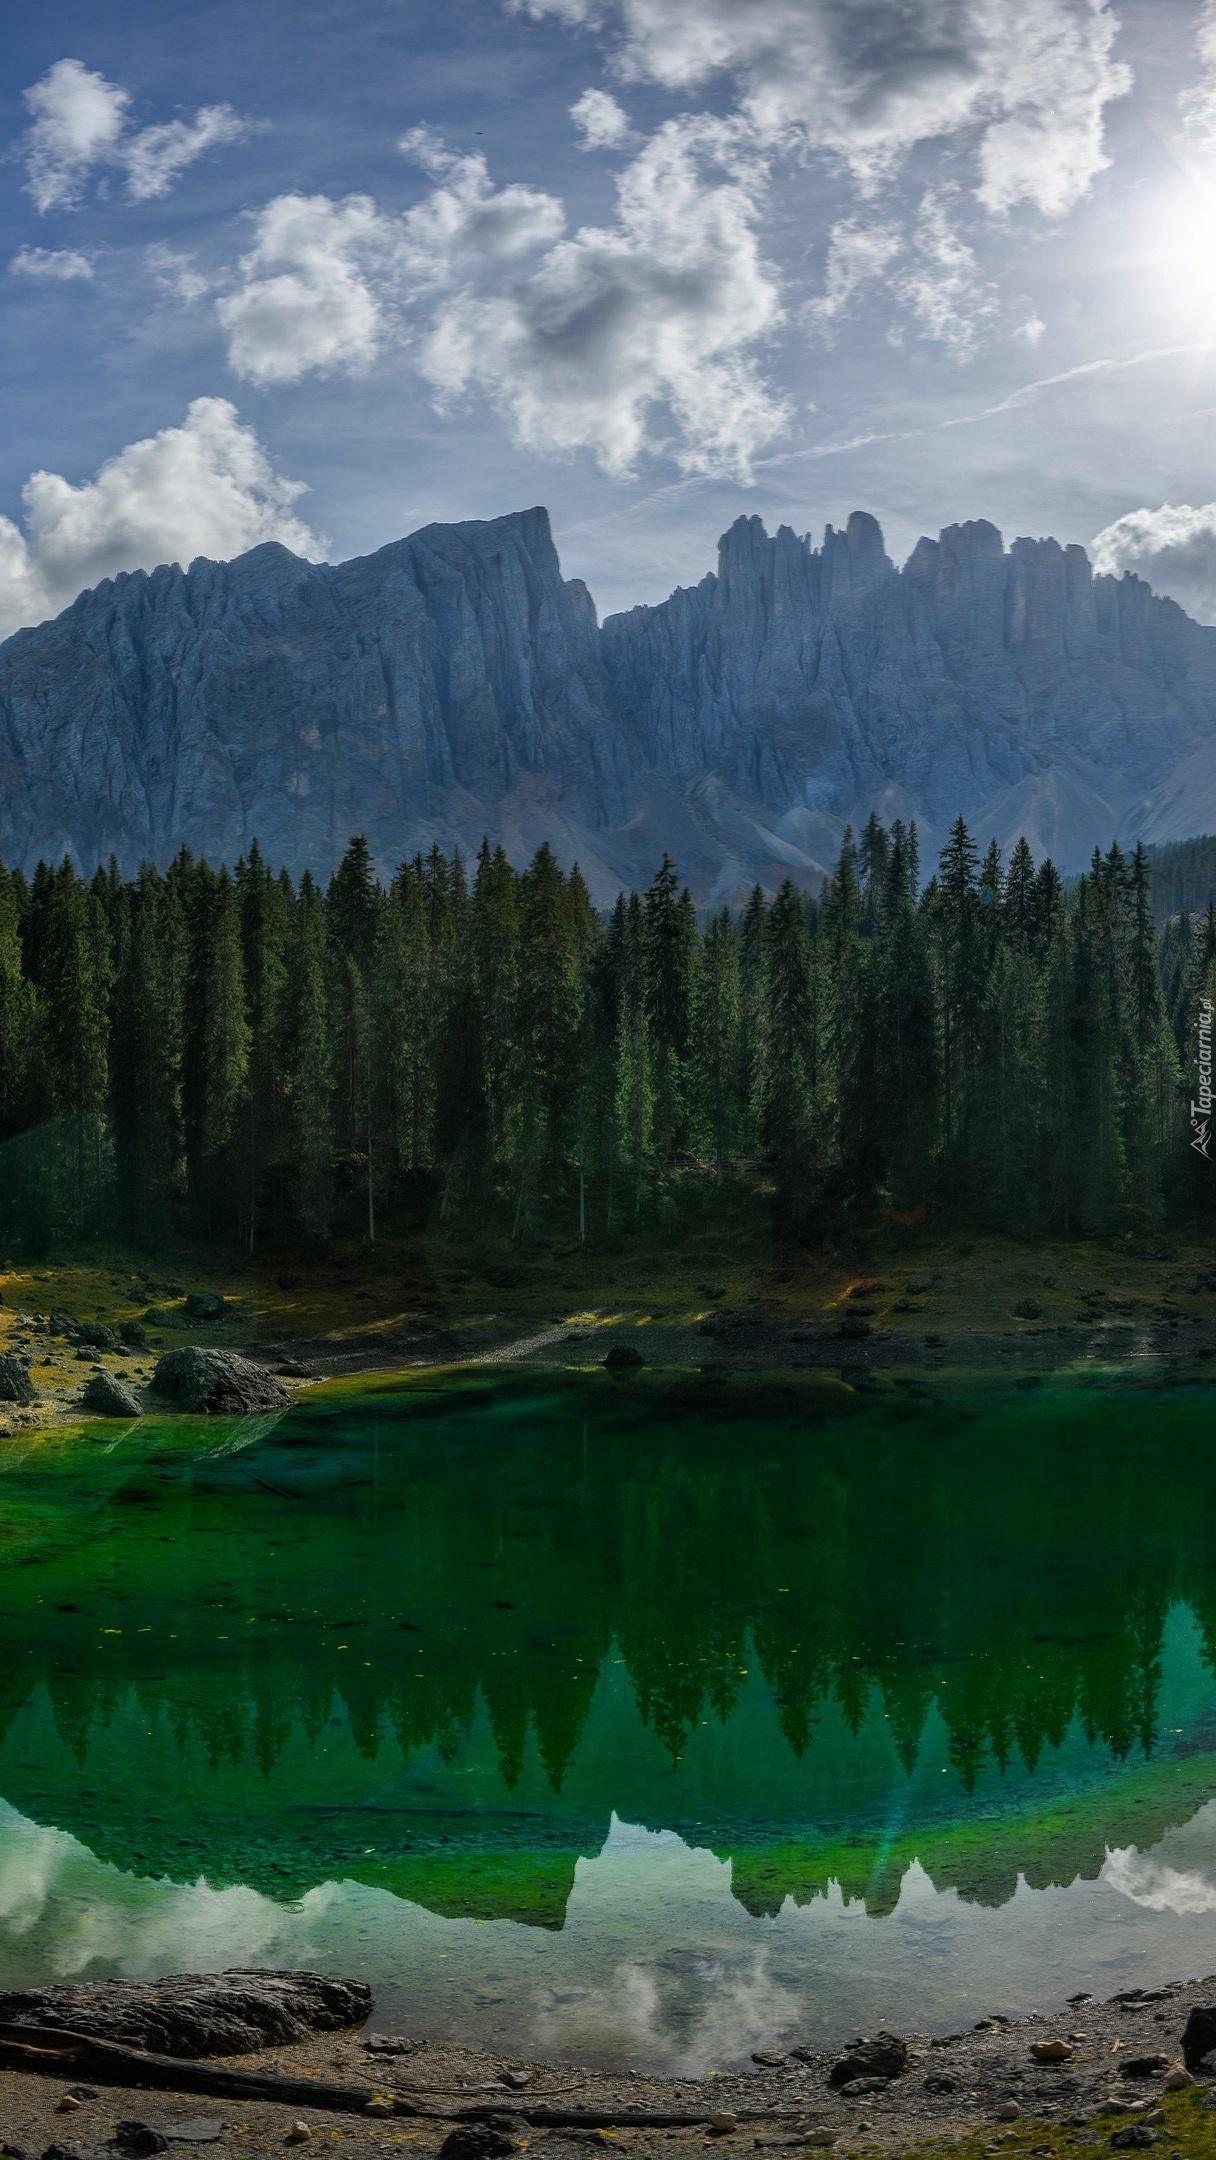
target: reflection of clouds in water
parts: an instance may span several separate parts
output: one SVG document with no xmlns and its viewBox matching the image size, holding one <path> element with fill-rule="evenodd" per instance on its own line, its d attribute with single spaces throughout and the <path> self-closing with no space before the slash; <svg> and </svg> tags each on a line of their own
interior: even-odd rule
<svg viewBox="0 0 1216 2160">
<path fill-rule="evenodd" d="M 731 1867 L 707 1850 L 690 1848 L 674 1833 L 649 1831 L 613 1818 L 603 1852 L 593 1861 L 579 1861 L 567 1921 L 569 1929 L 586 1929 L 597 1906 L 610 1927 L 612 1911 L 648 1912 L 656 1924 L 649 1953 L 619 1958 L 573 2005 L 550 1999 L 540 2006 L 536 2039 L 546 2050 L 584 2053 L 611 2044 L 623 2059 L 663 2047 L 666 2061 L 689 2074 L 699 2074 L 769 2041 L 774 2032 L 798 2024 L 802 2004 L 797 1986 L 778 1981 L 772 1971 L 775 1942 L 754 1943 L 756 1926 L 730 1896 Z M 686 1939 L 712 1910 L 719 1936 L 724 1915 L 736 1916 L 751 1940 L 710 1946 Z"/>
<path fill-rule="evenodd" d="M 1131 1847 L 1110 1853 L 1100 1879 L 1034 1889 L 1023 1878 L 1003 1905 L 987 1907 L 936 1885 L 917 1862 L 906 1870 L 894 1909 L 872 1914 L 833 1885 L 799 1905 L 789 1897 L 774 1915 L 752 1915 L 731 1892 L 731 1863 L 676 1836 L 613 1821 L 601 1853 L 579 1863 L 561 1930 L 509 1920 L 447 1919 L 382 1889 L 347 1880 L 319 1885 L 294 1904 L 280 1905 L 251 1888 L 143 1879 L 98 1859 L 71 1835 L 34 1824 L 0 1802 L 0 1987 L 111 1973 L 134 1977 L 237 1965 L 307 1966 L 368 1977 L 378 1998 L 377 2017 L 416 2032 L 487 2044 L 498 2050 L 688 2073 L 745 2064 L 754 2046 L 825 2045 L 879 2025 L 944 2031 L 993 2008 L 1010 2012 L 1061 2001 L 1082 1985 L 1099 1993 L 1207 1967 L 1216 1890 L 1216 1802 L 1145 1854 Z"/>
<path fill-rule="evenodd" d="M 1216 1912 L 1216 1802 L 1208 1802 L 1187 1824 L 1168 1832 L 1158 1845 L 1143 1854 L 1134 1846 L 1110 1851 L 1103 1870 L 1103 1880 L 1125 1897 L 1148 1911 L 1186 1916 Z"/>
</svg>

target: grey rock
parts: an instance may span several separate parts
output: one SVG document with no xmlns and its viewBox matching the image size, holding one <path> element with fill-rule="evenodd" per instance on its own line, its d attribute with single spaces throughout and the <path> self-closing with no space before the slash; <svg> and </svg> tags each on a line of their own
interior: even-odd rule
<svg viewBox="0 0 1216 2160">
<path fill-rule="evenodd" d="M 141 1321 L 132 1319 L 122 1322 L 119 1331 L 122 1342 L 130 1348 L 146 1349 L 148 1344 L 147 1330 Z"/>
<path fill-rule="evenodd" d="M 1183 2060 L 1187 2069 L 1193 2071 L 1216 2046 L 1216 2005 L 1193 2005 L 1182 2035 Z"/>
<path fill-rule="evenodd" d="M 73 2031 L 170 2056 L 201 2057 L 252 2052 L 265 2046 L 290 2044 L 316 2032 L 340 2030 L 364 2022 L 374 2003 L 365 1983 L 312 1973 L 235 1969 L 218 1974 L 170 1976 L 158 1981 L 116 1980 L 74 1983 L 24 1990 L 0 1991 L 0 2022 Z"/>
<path fill-rule="evenodd" d="M 227 1302 L 222 1296 L 212 1293 L 203 1293 L 197 1292 L 188 1294 L 185 1300 L 184 1311 L 186 1318 L 208 1322 L 222 1319 L 229 1310 Z"/>
<path fill-rule="evenodd" d="M 875 2075 L 855 2077 L 841 2084 L 838 2088 L 843 2097 L 856 2098 L 880 2092 L 886 2091 L 890 2083 L 890 2078 Z"/>
<path fill-rule="evenodd" d="M 666 844 L 699 900 L 730 898 L 758 880 L 814 883 L 837 852 L 843 825 L 893 797 L 920 823 L 927 859 L 957 811 L 1007 845 L 1021 832 L 1066 869 L 1083 866 L 1096 839 L 1168 839 L 1216 824 L 1216 635 L 1136 578 L 1095 577 L 1082 549 L 1022 538 L 1010 546 L 982 519 L 920 541 L 902 571 L 887 558 L 878 524 L 861 512 L 821 543 L 741 517 L 722 540 L 717 572 L 663 602 L 598 621 L 585 587 L 563 577 L 543 509 L 482 522 L 433 526 L 346 565 L 309 564 L 270 542 L 233 561 L 127 574 L 83 594 L 57 620 L 20 632 L 0 645 L 0 857 L 26 867 L 70 849 L 87 870 L 113 852 L 126 872 L 180 849 L 232 861 L 257 837 L 270 861 L 326 875 L 351 832 L 364 831 L 382 868 L 436 839 L 475 849 L 484 831 L 523 857 L 543 838 L 582 864 L 598 902 L 648 875 Z"/>
<path fill-rule="evenodd" d="M 90 1348 L 112 1351 L 117 1347 L 119 1338 L 114 1329 L 101 1322 L 76 1321 L 72 1330 L 73 1338 L 77 1343 Z"/>
<path fill-rule="evenodd" d="M 36 1390 L 30 1378 L 26 1364 L 13 1353 L 0 1355 L 0 1401 L 25 1406 L 32 1404 L 37 1398 Z"/>
<path fill-rule="evenodd" d="M 1111 2147 L 1118 2150 L 1135 2149 L 1145 2149 L 1155 2145 L 1158 2141 L 1158 2132 L 1145 2124 L 1132 2124 L 1115 2131 L 1110 2138 Z"/>
<path fill-rule="evenodd" d="M 188 1411 L 233 1414 L 287 1405 L 292 1398 L 280 1382 L 262 1366 L 231 1352 L 209 1348 L 189 1347 L 168 1352 L 157 1361 L 151 1384 L 156 1394 Z"/>
<path fill-rule="evenodd" d="M 907 2068 L 908 2052 L 906 2043 L 900 2037 L 884 2032 L 880 2032 L 850 2048 L 834 2062 L 829 2073 L 829 2084 L 842 2088 L 860 2078 L 877 2077 L 885 2080 L 902 2075 Z"/>
<path fill-rule="evenodd" d="M 1015 1316 L 1021 1318 L 1029 1320 L 1036 1320 L 1042 1318 L 1044 1307 L 1039 1299 L 1032 1297 L 1026 1297 L 1018 1301 L 1013 1308 Z"/>
<path fill-rule="evenodd" d="M 126 1382 L 106 1372 L 100 1372 L 87 1383 L 82 1398 L 82 1404 L 86 1408 L 106 1417 L 136 1417 L 142 1414 L 142 1406 L 139 1397 Z"/>
<path fill-rule="evenodd" d="M 872 1332 L 870 1322 L 859 1313 L 848 1313 L 841 1321 L 838 1332 L 842 1339 L 863 1339 L 869 1337 Z"/>
<path fill-rule="evenodd" d="M 142 2156 L 149 2156 L 169 2151 L 168 2138 L 152 2127 L 138 2120 L 123 2120 L 115 2125 L 113 2145 L 121 2156 L 133 2156 L 133 2160 L 142 2160 Z"/>
<path fill-rule="evenodd" d="M 610 1349 L 601 1362 L 608 1371 L 636 1371 L 644 1366 L 645 1360 L 642 1354 L 635 1346 L 628 1344 L 616 1343 Z"/>
</svg>

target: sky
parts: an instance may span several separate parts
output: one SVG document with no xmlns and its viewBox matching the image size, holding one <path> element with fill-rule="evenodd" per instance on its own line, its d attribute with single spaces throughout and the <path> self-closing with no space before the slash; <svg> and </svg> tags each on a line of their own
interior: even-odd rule
<svg viewBox="0 0 1216 2160">
<path fill-rule="evenodd" d="M 53 614 L 104 575 L 279 541 L 314 559 L 346 560 L 426 525 L 548 505 L 566 574 L 584 577 L 603 613 L 662 597 L 713 568 L 717 537 L 741 512 L 816 535 L 860 507 L 878 516 L 896 561 L 947 523 L 986 516 L 1005 533 L 1082 542 L 1102 570 L 1135 571 L 1216 623 L 1216 0 L 341 0 L 45 1 L 10 18 L 0 62 L 0 372 L 0 635 Z"/>
</svg>

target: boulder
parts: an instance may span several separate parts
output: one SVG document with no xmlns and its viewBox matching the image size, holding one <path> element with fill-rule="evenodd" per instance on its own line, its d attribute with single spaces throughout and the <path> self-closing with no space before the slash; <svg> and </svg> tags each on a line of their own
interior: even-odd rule
<svg viewBox="0 0 1216 2160">
<path fill-rule="evenodd" d="M 169 2056 L 191 2058 L 249 2053 L 264 2047 L 290 2045 L 318 2032 L 338 2031 L 364 2022 L 374 2006 L 370 1989 L 361 1981 L 338 1979 L 309 1971 L 289 1972 L 235 1969 L 217 1974 L 175 1975 L 156 1981 L 117 1979 L 0 1992 L 0 2022 L 68 2030 Z"/>
<path fill-rule="evenodd" d="M 205 1322 L 212 1322 L 223 1318 L 228 1310 L 227 1301 L 218 1294 L 196 1292 L 187 1295 L 184 1306 L 185 1316 L 189 1319 Z"/>
<path fill-rule="evenodd" d="M 1033 1297 L 1026 1297 L 1018 1301 L 1013 1308 L 1015 1316 L 1027 1320 L 1037 1320 L 1042 1318 L 1044 1309 L 1041 1301 Z"/>
<path fill-rule="evenodd" d="M 612 1346 L 602 1361 L 605 1368 L 610 1371 L 617 1372 L 637 1370 L 644 1366 L 645 1360 L 641 1352 L 634 1345 L 617 1343 Z"/>
<path fill-rule="evenodd" d="M 860 2079 L 875 2077 L 886 2079 L 901 2076 L 907 2068 L 908 2050 L 903 2039 L 886 2032 L 881 2032 L 855 2045 L 834 2062 L 829 2073 L 829 2083 L 836 2087 L 844 2087 Z"/>
<path fill-rule="evenodd" d="M 1216 2045 L 1216 2005 L 1196 2005 L 1191 2009 L 1182 2037 L 1182 2050 L 1184 2062 L 1188 2070 L 1193 2070 Z"/>
<path fill-rule="evenodd" d="M 857 1312 L 847 1314 L 840 1323 L 839 1336 L 847 1340 L 860 1340 L 869 1337 L 872 1332 L 869 1320 Z"/>
<path fill-rule="evenodd" d="M 77 1343 L 87 1347 L 108 1351 L 117 1349 L 119 1339 L 114 1329 L 101 1322 L 78 1321 L 73 1325 L 72 1336 Z"/>
<path fill-rule="evenodd" d="M 25 1406 L 32 1404 L 36 1399 L 36 1391 L 27 1367 L 14 1353 L 0 1355 L 0 1401 Z"/>
<path fill-rule="evenodd" d="M 127 1383 L 116 1376 L 104 1371 L 96 1374 L 88 1383 L 81 1398 L 83 1406 L 97 1414 L 108 1417 L 139 1417 L 142 1413 L 142 1405 L 136 1393 Z"/>
<path fill-rule="evenodd" d="M 286 1406 L 292 1398 L 281 1382 L 259 1365 L 232 1352 L 208 1348 L 188 1347 L 166 1353 L 157 1361 L 152 1384 L 156 1394 L 186 1410 L 229 1415 Z"/>
<path fill-rule="evenodd" d="M 119 1331 L 122 1342 L 129 1347 L 142 1350 L 148 1348 L 148 1334 L 143 1322 L 135 1319 L 129 1319 L 121 1324 Z"/>
</svg>

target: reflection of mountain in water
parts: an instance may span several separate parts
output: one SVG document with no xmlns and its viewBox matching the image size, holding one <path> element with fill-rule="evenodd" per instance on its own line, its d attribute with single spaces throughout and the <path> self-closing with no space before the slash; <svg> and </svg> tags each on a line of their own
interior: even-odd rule
<svg viewBox="0 0 1216 2160">
<path fill-rule="evenodd" d="M 393 1887 L 441 1912 L 506 1912 L 559 1925 L 576 1855 L 597 1850 L 613 1807 L 734 1857 L 734 1894 L 756 1912 L 834 1880 L 883 1910 L 913 1855 L 967 1896 L 996 1902 L 1025 1868 L 1033 1881 L 1097 1873 L 1105 1842 L 1146 1842 L 1208 1798 L 1216 1543 L 1207 1391 L 991 1394 L 949 1406 L 885 1399 L 842 1419 L 807 1416 L 814 1395 L 747 1384 L 633 1383 L 523 1375 L 298 1409 L 256 1445 L 228 1455 L 170 1428 L 134 1435 L 113 1453 L 35 1458 L 3 1481 L 0 1530 L 26 1561 L 8 1568 L 0 1624 L 0 1788 L 14 1804 L 138 1872 L 250 1882 L 284 1897 L 341 1872 Z"/>
</svg>

